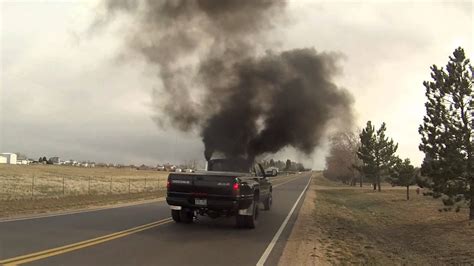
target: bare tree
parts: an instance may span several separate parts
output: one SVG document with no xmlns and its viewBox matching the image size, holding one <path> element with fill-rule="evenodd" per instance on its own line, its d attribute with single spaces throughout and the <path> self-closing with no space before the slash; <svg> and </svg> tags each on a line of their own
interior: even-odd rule
<svg viewBox="0 0 474 266">
<path fill-rule="evenodd" d="M 330 148 L 328 156 L 326 158 L 326 168 L 324 172 L 325 177 L 334 180 L 338 180 L 351 185 L 355 186 L 359 175 L 354 166 L 360 164 L 359 160 L 357 156 L 357 151 L 360 144 L 360 140 L 357 134 L 353 132 L 339 132 L 330 137 Z"/>
</svg>

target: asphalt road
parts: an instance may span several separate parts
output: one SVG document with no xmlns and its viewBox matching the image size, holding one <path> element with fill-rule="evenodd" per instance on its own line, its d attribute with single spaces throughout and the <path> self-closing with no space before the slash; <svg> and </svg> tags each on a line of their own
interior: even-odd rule
<svg viewBox="0 0 474 266">
<path fill-rule="evenodd" d="M 176 224 L 170 220 L 170 210 L 165 202 L 156 202 L 118 208 L 49 217 L 0 222 L 0 264 L 19 264 L 28 263 L 34 265 L 209 265 L 255 265 L 259 262 L 265 262 L 265 265 L 276 265 L 290 232 L 302 201 L 295 205 L 309 182 L 310 174 L 306 173 L 297 176 L 278 185 L 274 185 L 272 210 L 260 212 L 259 223 L 256 229 L 237 229 L 233 218 L 212 219 L 201 216 L 194 224 Z M 293 209 L 293 214 L 288 216 Z"/>
</svg>

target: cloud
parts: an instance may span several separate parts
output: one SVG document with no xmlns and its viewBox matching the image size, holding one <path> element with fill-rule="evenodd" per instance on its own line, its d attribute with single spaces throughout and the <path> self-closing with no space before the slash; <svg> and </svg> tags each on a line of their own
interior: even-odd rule
<svg viewBox="0 0 474 266">
<path fill-rule="evenodd" d="M 84 33 L 95 15 L 95 3 L 83 2 L 9 2 L 2 4 L 2 71 L 0 94 L 0 151 L 22 151 L 34 157 L 58 155 L 65 158 L 133 163 L 181 162 L 185 160 L 202 159 L 203 149 L 200 138 L 194 134 L 183 135 L 171 130 L 165 131 L 154 125 L 151 95 L 153 89 L 162 90 L 152 73 L 145 72 L 144 62 L 139 60 L 123 62 L 115 56 L 123 43 L 113 33 L 124 29 L 117 27 L 100 32 L 91 38 L 86 38 Z M 400 143 L 399 154 L 419 164 L 423 156 L 418 150 L 419 137 L 417 129 L 423 115 L 424 94 L 423 81 L 430 78 L 430 64 L 444 65 L 455 46 L 462 45 L 472 57 L 472 11 L 472 2 L 442 3 L 317 3 L 296 1 L 289 4 L 289 25 L 273 30 L 272 45 L 277 43 L 282 50 L 305 47 L 314 47 L 319 51 L 338 51 L 344 54 L 343 73 L 336 77 L 336 84 L 353 92 L 359 125 L 370 119 L 376 123 L 387 122 L 389 135 Z M 289 148 L 276 155 L 281 159 L 298 159 L 315 168 L 324 167 L 324 149 L 319 149 L 310 157 L 302 156 Z"/>
</svg>

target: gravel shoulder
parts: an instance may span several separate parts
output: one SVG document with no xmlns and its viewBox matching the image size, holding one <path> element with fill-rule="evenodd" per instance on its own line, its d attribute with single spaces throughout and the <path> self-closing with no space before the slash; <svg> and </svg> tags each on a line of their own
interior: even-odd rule
<svg viewBox="0 0 474 266">
<path fill-rule="evenodd" d="M 296 221 L 294 225 L 290 236 L 287 242 L 279 262 L 280 266 L 289 265 L 330 265 L 329 261 L 325 259 L 322 245 L 316 238 L 321 235 L 320 228 L 313 226 L 313 213 L 315 209 L 316 192 L 315 187 L 315 179 L 314 177 L 307 191 Z"/>
</svg>

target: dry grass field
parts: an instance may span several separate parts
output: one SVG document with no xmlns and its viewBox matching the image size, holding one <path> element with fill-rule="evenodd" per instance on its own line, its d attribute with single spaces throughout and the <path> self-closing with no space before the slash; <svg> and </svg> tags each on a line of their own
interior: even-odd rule
<svg viewBox="0 0 474 266">
<path fill-rule="evenodd" d="M 46 165 L 12 165 L 0 164 L 0 216 L 7 216 L 19 214 L 78 208 L 144 199 L 158 198 L 164 195 L 168 172 L 145 170 L 138 170 L 127 168 L 87 168 L 68 166 Z"/>
<path fill-rule="evenodd" d="M 164 172 L 147 170 L 138 170 L 127 168 L 87 168 L 68 166 L 46 165 L 14 165 L 0 164 L 0 200 L 6 200 L 28 198 L 37 198 L 58 197 L 74 195 L 97 194 L 123 194 L 154 191 L 164 189 L 165 183 L 168 173 Z"/>
<path fill-rule="evenodd" d="M 468 211 L 466 207 L 458 213 L 438 211 L 443 204 L 438 200 L 412 192 L 410 201 L 405 200 L 405 190 L 382 186 L 383 192 L 372 192 L 370 188 L 344 187 L 326 180 L 318 174 L 310 188 L 282 258 L 281 265 L 367 264 L 372 265 L 444 265 L 449 264 L 474 265 L 474 223 L 468 221 Z"/>
</svg>

